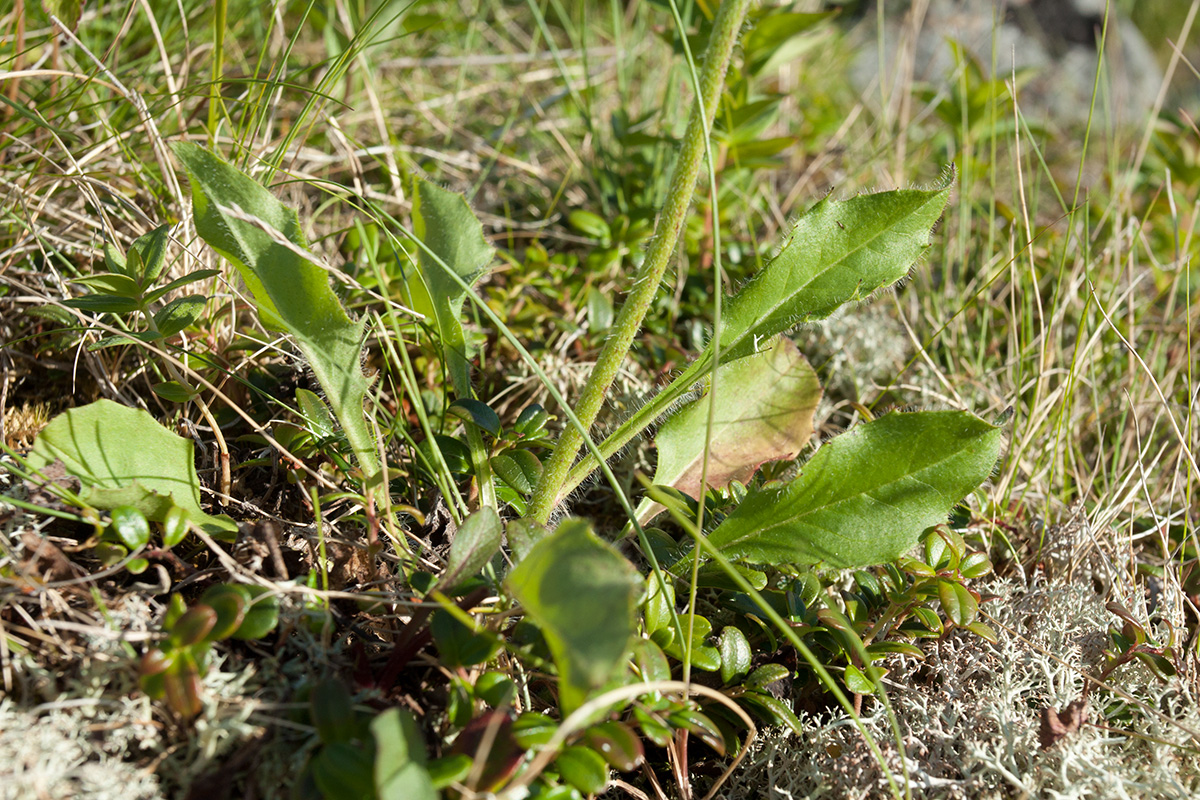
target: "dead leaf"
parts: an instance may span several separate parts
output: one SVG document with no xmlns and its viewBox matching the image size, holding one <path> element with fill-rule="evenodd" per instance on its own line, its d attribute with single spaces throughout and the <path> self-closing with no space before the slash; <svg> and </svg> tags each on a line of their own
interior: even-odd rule
<svg viewBox="0 0 1200 800">
<path fill-rule="evenodd" d="M 717 370 L 715 389 L 664 422 L 657 436 L 658 462 L 653 483 L 672 487 L 697 500 L 701 493 L 701 480 L 707 455 L 707 487 L 723 489 L 735 480 L 746 484 L 763 463 L 795 458 L 811 439 L 813 414 L 822 393 L 818 377 L 792 341 L 782 336 L 763 352 L 725 364 Z M 643 524 L 663 507 L 655 506 L 640 518 Z M 711 433 L 708 426 L 710 405 L 714 405 Z"/>
<path fill-rule="evenodd" d="M 1049 749 L 1066 737 L 1077 732 L 1087 721 L 1089 706 L 1087 698 L 1082 697 L 1067 705 L 1060 711 L 1050 707 L 1043 709 L 1039 729 L 1039 741 L 1043 750 Z"/>
</svg>

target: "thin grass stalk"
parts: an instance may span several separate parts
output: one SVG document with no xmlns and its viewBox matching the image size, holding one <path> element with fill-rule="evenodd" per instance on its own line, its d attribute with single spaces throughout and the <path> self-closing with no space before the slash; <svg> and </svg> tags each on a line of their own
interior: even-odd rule
<svg viewBox="0 0 1200 800">
<path fill-rule="evenodd" d="M 717 13 L 700 78 L 702 92 L 693 108 L 678 160 L 669 187 L 667 200 L 657 223 L 653 243 L 615 322 L 612 335 L 606 342 L 576 406 L 575 412 L 585 431 L 590 429 L 648 311 L 668 265 L 693 196 L 707 140 L 737 36 L 751 0 L 724 0 Z M 567 426 L 561 435 L 534 491 L 527 516 L 541 523 L 546 524 L 554 507 L 556 497 L 583 442 L 583 432 Z"/>
<path fill-rule="evenodd" d="M 221 103 L 221 91 L 223 72 L 225 30 L 227 26 L 227 20 L 228 0 L 215 0 L 214 11 L 214 47 L 213 51 L 211 81 L 209 89 L 208 128 L 210 148 L 215 148 Z"/>
</svg>

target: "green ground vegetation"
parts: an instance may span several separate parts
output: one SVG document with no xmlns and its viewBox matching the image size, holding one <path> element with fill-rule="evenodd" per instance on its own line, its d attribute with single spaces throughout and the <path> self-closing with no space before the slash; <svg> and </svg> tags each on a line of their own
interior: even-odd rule
<svg viewBox="0 0 1200 800">
<path fill-rule="evenodd" d="M 1195 341 L 1200 315 L 1200 134 L 1184 103 L 1200 81 L 1188 58 L 1198 3 L 1140 3 L 1132 10 L 1169 70 L 1171 101 L 1136 127 L 1108 124 L 1102 102 L 1080 129 L 1022 115 L 1005 79 L 965 57 L 951 91 L 915 84 L 890 89 L 907 113 L 886 112 L 851 84 L 853 3 L 680 0 L 151 2 L 81 7 L 75 0 L 20 0 L 0 13 L 0 422 L 0 796 L 374 798 L 1194 796 L 1200 791 L 1200 368 Z"/>
</svg>

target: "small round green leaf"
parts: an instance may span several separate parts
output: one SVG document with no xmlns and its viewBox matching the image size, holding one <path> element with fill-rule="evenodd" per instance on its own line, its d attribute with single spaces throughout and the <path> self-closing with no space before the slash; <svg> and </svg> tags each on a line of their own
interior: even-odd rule
<svg viewBox="0 0 1200 800">
<path fill-rule="evenodd" d="M 791 670 L 784 665 L 776 663 L 769 663 L 756 668 L 742 684 L 746 689 L 762 689 L 773 683 L 786 679 L 791 675 Z"/>
<path fill-rule="evenodd" d="M 973 552 L 964 557 L 959 566 L 960 574 L 965 578 L 977 578 L 986 575 L 991 572 L 992 566 L 986 554 L 982 552 Z"/>
<path fill-rule="evenodd" d="M 187 512 L 178 506 L 173 506 L 167 513 L 163 523 L 163 543 L 166 548 L 173 547 L 181 542 L 189 530 Z"/>
<path fill-rule="evenodd" d="M 590 727 L 584 733 L 584 742 L 597 752 L 612 766 L 620 771 L 627 772 L 637 768 L 644 760 L 644 751 L 641 741 L 629 726 L 624 723 L 615 721 L 606 721 Z"/>
<path fill-rule="evenodd" d="M 602 246 L 608 246 L 611 241 L 611 230 L 609 224 L 600 216 L 592 212 L 580 209 L 570 211 L 567 221 L 571 228 L 584 235 L 599 240 Z"/>
<path fill-rule="evenodd" d="M 217 622 L 219 616 L 213 608 L 203 604 L 193 606 L 176 621 L 169 632 L 168 639 L 175 647 L 182 647 L 192 645 L 204 641 Z"/>
<path fill-rule="evenodd" d="M 667 720 L 673 727 L 687 731 L 701 740 L 720 755 L 725 756 L 725 744 L 723 735 L 715 722 L 702 712 L 688 708 L 684 708 L 668 714 Z"/>
<path fill-rule="evenodd" d="M 563 779 L 580 791 L 589 795 L 597 794 L 604 790 L 608 780 L 608 766 L 602 756 L 594 750 L 587 747 L 577 746 L 565 747 L 555 761 L 552 768 L 559 772 Z"/>
<path fill-rule="evenodd" d="M 999 639 L 996 633 L 991 627 L 984 623 L 979 621 L 975 621 L 967 625 L 967 629 L 971 631 L 985 640 L 994 644 L 998 643 Z"/>
<path fill-rule="evenodd" d="M 542 465 L 539 459 L 532 453 L 527 450 L 515 449 L 490 458 L 490 465 L 496 474 L 513 488 L 523 495 L 530 493 L 540 477 L 542 470 Z"/>
<path fill-rule="evenodd" d="M 108 529 L 131 551 L 145 546 L 149 543 L 150 533 L 149 524 L 145 516 L 135 508 L 128 506 L 121 506 L 114 509 L 111 513 L 111 522 Z"/>
<path fill-rule="evenodd" d="M 455 753 L 429 761 L 426 767 L 430 780 L 435 790 L 442 790 L 454 783 L 460 783 L 469 775 L 473 764 L 473 759 L 469 755 L 462 753 Z"/>
<path fill-rule="evenodd" d="M 460 398 L 452 403 L 447 410 L 450 414 L 470 423 L 495 436 L 499 436 L 501 429 L 500 419 L 494 410 L 481 401 L 468 398 Z"/>
<path fill-rule="evenodd" d="M 660 747 L 666 746 L 672 740 L 672 730 L 658 714 L 636 705 L 633 712 L 634 717 L 643 733 L 651 742 Z"/>
<path fill-rule="evenodd" d="M 238 590 L 245 594 L 247 598 L 246 613 L 242 623 L 232 635 L 234 639 L 249 640 L 262 638 L 277 626 L 280 606 L 278 596 L 272 594 L 268 587 L 237 585 Z"/>
<path fill-rule="evenodd" d="M 511 705 L 513 699 L 516 693 L 516 686 L 512 679 L 505 673 L 496 671 L 488 671 L 479 676 L 475 683 L 474 690 L 476 697 L 496 709 Z"/>
<path fill-rule="evenodd" d="M 520 715 L 513 723 L 512 731 L 514 739 L 519 746 L 525 749 L 542 747 L 549 743 L 558 727 L 558 722 L 546 715 L 535 712 L 527 712 Z"/>
<path fill-rule="evenodd" d="M 741 630 L 733 626 L 726 626 L 718 637 L 718 647 L 721 657 L 721 667 L 720 672 L 722 680 L 725 684 L 730 684 L 743 677 L 748 673 L 751 665 L 752 651 L 748 640 Z"/>
<path fill-rule="evenodd" d="M 121 562 L 128 554 L 129 550 L 122 545 L 115 542 L 99 541 L 93 549 L 93 553 L 100 561 L 103 566 L 108 567 L 113 566 Z"/>
<path fill-rule="evenodd" d="M 643 682 L 653 682 L 671 679 L 670 663 L 660 647 L 651 640 L 638 638 L 635 642 L 633 649 L 633 656 L 634 664 L 640 677 Z"/>
<path fill-rule="evenodd" d="M 855 694 L 867 695 L 872 694 L 876 691 L 876 686 L 864 673 L 852 664 L 848 664 L 845 669 L 844 681 L 848 689 Z"/>
<path fill-rule="evenodd" d="M 969 590 L 956 581 L 942 580 L 938 582 L 938 592 L 942 607 L 948 618 L 957 625 L 965 627 L 975 621 L 978 613 L 978 602 Z"/>
<path fill-rule="evenodd" d="M 241 625 L 245 616 L 248 598 L 234 586 L 224 584 L 211 587 L 201 596 L 201 602 L 213 609 L 217 615 L 217 622 L 207 636 L 207 641 L 217 641 L 230 637 Z"/>
</svg>

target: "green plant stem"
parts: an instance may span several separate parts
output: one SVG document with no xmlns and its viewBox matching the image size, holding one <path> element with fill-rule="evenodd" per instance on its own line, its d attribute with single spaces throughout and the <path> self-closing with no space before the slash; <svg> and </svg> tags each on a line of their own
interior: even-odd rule
<svg viewBox="0 0 1200 800">
<path fill-rule="evenodd" d="M 471 424 L 464 425 L 479 495 L 479 507 L 499 508 L 495 490 L 495 484 L 489 461 L 489 451 L 479 428 Z M 453 341 L 443 342 L 443 348 L 453 387 L 458 397 L 470 400 L 475 397 L 471 386 L 470 363 L 463 354 L 466 352 L 466 340 L 457 336 Z"/>
<path fill-rule="evenodd" d="M 208 129 L 210 140 L 210 145 L 215 142 L 219 113 L 221 105 L 221 89 L 223 73 L 224 41 L 227 20 L 228 0 L 215 0 L 214 11 L 214 46 L 212 60 L 212 68 L 208 112 Z"/>
<path fill-rule="evenodd" d="M 751 0 L 723 0 L 715 18 L 700 78 L 701 94 L 692 110 L 679 157 L 669 186 L 667 199 L 657 224 L 652 245 L 615 322 L 612 335 L 606 342 L 575 409 L 575 413 L 586 429 L 590 429 L 647 313 L 668 265 L 691 202 L 713 119 L 737 36 Z M 562 433 L 534 491 L 527 516 L 543 524 L 548 521 L 575 457 L 583 443 L 583 433 L 569 426 Z"/>
</svg>

